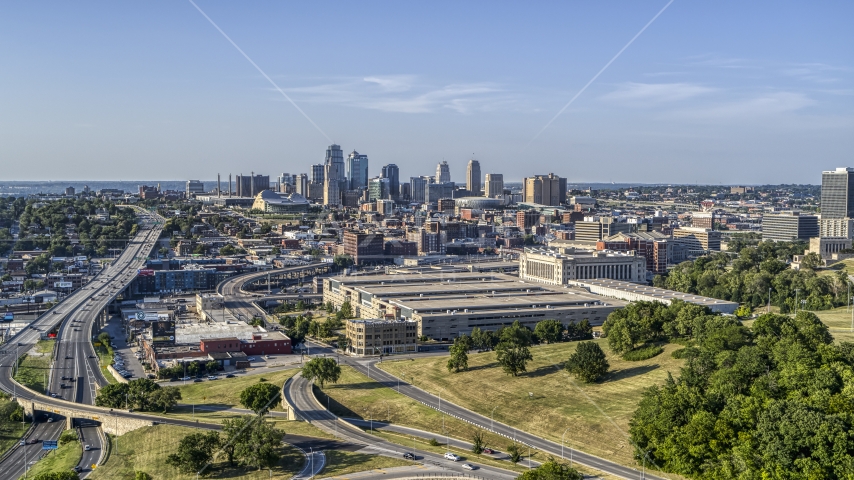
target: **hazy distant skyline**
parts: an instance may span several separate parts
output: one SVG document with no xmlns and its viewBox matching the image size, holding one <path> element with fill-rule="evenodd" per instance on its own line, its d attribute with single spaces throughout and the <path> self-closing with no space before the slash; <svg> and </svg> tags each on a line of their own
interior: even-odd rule
<svg viewBox="0 0 854 480">
<path fill-rule="evenodd" d="M 369 155 L 371 177 L 386 163 L 399 164 L 402 178 L 432 174 L 443 159 L 451 165 L 452 180 L 463 182 L 468 158 L 478 158 L 483 173 L 503 173 L 508 181 L 551 171 L 571 182 L 749 184 L 820 183 L 820 171 L 851 165 L 854 148 L 854 35 L 850 28 L 854 5 L 847 2 L 675 2 L 535 141 L 530 140 L 668 1 L 519 3 L 465 2 L 324 2 L 298 3 L 194 0 L 336 144 Z M 271 175 L 308 172 L 310 164 L 322 162 L 328 141 L 187 1 L 136 3 L 82 2 L 7 3 L 0 21 L 0 180 L 115 180 L 139 178 L 207 179 L 252 171 Z"/>
</svg>

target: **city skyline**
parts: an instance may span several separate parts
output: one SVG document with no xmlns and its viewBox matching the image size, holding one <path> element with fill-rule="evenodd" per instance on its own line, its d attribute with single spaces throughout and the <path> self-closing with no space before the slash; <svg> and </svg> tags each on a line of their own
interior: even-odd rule
<svg viewBox="0 0 854 480">
<path fill-rule="evenodd" d="M 818 5 L 673 2 L 535 141 L 531 140 L 668 2 L 622 3 L 620 9 L 589 5 L 544 5 L 535 10 L 521 5 L 381 5 L 355 6 L 342 3 L 287 6 L 269 3 L 238 6 L 216 2 L 196 3 L 344 151 L 364 151 L 375 165 L 397 164 L 403 178 L 430 174 L 436 164 L 448 160 L 452 180 L 465 178 L 467 160 L 475 157 L 487 171 L 501 173 L 510 182 L 551 171 L 573 183 L 743 184 L 820 183 L 815 160 L 826 168 L 849 164 L 852 141 L 852 35 L 845 23 L 854 8 L 846 4 Z M 0 39 L 17 47 L 0 53 L 8 73 L 1 76 L 0 156 L 4 161 L 4 180 L 85 180 L 151 178 L 210 178 L 242 168 L 274 176 L 281 172 L 308 172 L 329 142 L 262 77 L 190 3 L 161 3 L 144 5 L 66 5 L 58 2 L 48 9 L 26 4 L 11 5 L 0 23 Z M 360 23 L 366 27 L 357 39 L 319 38 L 314 34 L 330 13 L 335 20 Z"/>
</svg>

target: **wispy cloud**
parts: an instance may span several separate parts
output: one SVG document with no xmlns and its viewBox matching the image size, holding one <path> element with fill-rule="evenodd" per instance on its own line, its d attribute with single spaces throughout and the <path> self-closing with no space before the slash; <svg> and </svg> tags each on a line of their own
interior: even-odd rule
<svg viewBox="0 0 854 480">
<path fill-rule="evenodd" d="M 451 111 L 463 114 L 494 109 L 500 106 L 507 106 L 514 103 L 516 96 L 497 84 L 488 82 L 435 85 L 414 75 L 392 75 L 388 76 L 369 76 L 361 78 L 345 78 L 335 79 L 331 82 L 301 87 L 290 88 L 286 91 L 304 102 L 331 103 L 353 107 L 400 113 L 430 113 L 444 111 Z"/>
<path fill-rule="evenodd" d="M 600 98 L 607 101 L 638 105 L 646 105 L 681 101 L 717 91 L 717 89 L 696 84 L 686 83 L 634 83 L 630 82 L 619 86 L 617 90 L 604 95 Z"/>
<path fill-rule="evenodd" d="M 802 64 L 795 64 L 784 66 L 778 70 L 783 75 L 806 81 L 820 83 L 832 83 L 840 81 L 839 74 L 848 70 L 848 69 L 820 63 L 806 63 Z"/>
<path fill-rule="evenodd" d="M 799 111 L 815 104 L 815 101 L 802 93 L 782 91 L 769 93 L 737 100 L 719 103 L 711 106 L 701 107 L 675 112 L 677 116 L 698 119 L 714 120 L 729 119 L 748 119 L 752 121 L 759 117 L 772 117 L 777 115 Z"/>
</svg>

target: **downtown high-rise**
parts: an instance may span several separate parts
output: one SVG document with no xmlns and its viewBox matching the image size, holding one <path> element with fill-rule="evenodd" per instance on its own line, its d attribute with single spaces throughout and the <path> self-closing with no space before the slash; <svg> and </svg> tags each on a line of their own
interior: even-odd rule
<svg viewBox="0 0 854 480">
<path fill-rule="evenodd" d="M 353 190 L 358 190 L 366 188 L 368 185 L 369 176 L 368 171 L 369 160 L 367 155 L 360 154 L 355 150 L 348 155 L 346 164 L 347 170 L 346 177 L 347 175 L 348 189 Z"/>
</svg>

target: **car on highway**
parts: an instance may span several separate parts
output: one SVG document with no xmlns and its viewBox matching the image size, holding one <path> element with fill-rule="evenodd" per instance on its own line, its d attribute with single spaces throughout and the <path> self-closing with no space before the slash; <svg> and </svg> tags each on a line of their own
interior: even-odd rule
<svg viewBox="0 0 854 480">
<path fill-rule="evenodd" d="M 484 448 L 482 452 L 482 453 L 489 454 L 494 454 L 495 452 L 493 449 L 489 448 Z"/>
<path fill-rule="evenodd" d="M 87 444 L 88 445 L 84 445 L 84 451 L 89 451 L 91 450 L 91 446 Z"/>
<path fill-rule="evenodd" d="M 34 438 L 27 441 L 27 444 L 35 444 L 40 442 L 40 439 L 36 438 Z"/>
<path fill-rule="evenodd" d="M 48 423 L 50 423 L 54 422 L 54 418 L 52 417 L 48 417 L 47 420 Z"/>
<path fill-rule="evenodd" d="M 474 465 L 466 463 L 465 463 L 461 465 L 462 468 L 468 470 L 474 470 L 478 467 L 476 467 Z"/>
<path fill-rule="evenodd" d="M 403 454 L 403 458 L 409 460 L 415 460 L 415 456 L 413 453 L 407 452 Z"/>
<path fill-rule="evenodd" d="M 25 446 L 26 444 L 26 440 L 20 440 L 19 445 L 20 446 Z"/>
<path fill-rule="evenodd" d="M 457 455 L 451 452 L 447 452 L 444 454 L 444 458 L 448 460 L 455 461 L 459 461 L 460 459 L 461 458 Z"/>
</svg>

